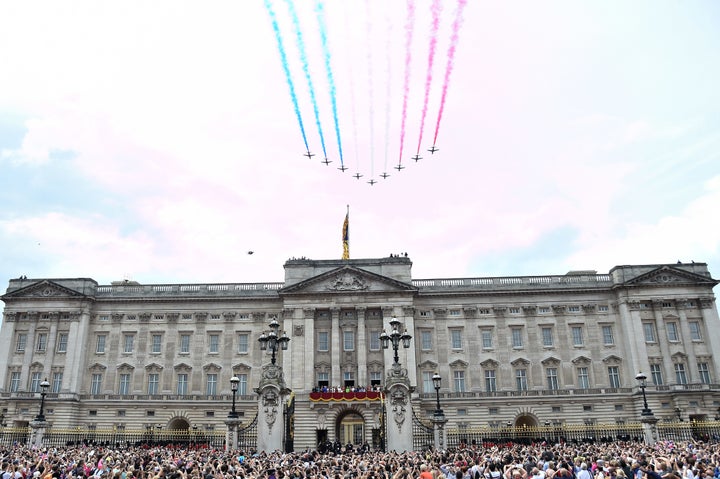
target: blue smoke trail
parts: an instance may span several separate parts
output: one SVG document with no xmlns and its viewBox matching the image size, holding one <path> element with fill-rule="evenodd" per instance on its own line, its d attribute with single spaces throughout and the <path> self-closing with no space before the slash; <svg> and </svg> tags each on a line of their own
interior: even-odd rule
<svg viewBox="0 0 720 479">
<path fill-rule="evenodd" d="M 302 33 L 300 26 L 299 19 L 292 0 L 286 0 L 293 23 L 296 36 L 296 41 L 308 86 L 314 111 L 315 118 L 321 142 L 324 157 L 327 158 L 326 147 L 317 104 L 315 91 L 309 70 L 309 66 Z"/>
<path fill-rule="evenodd" d="M 324 7 L 322 2 L 317 2 L 315 10 L 316 10 L 320 33 L 324 56 L 326 69 L 330 91 L 334 123 L 341 164 L 344 167 L 342 145 L 337 110 L 336 88 L 335 87 L 330 61 L 331 57 L 327 42 L 327 32 L 324 15 Z"/>
<path fill-rule="evenodd" d="M 270 15 L 271 20 L 281 58 L 282 66 L 286 76 L 286 80 L 288 85 L 295 112 L 302 135 L 306 150 L 309 150 L 306 134 L 302 119 L 292 78 L 290 73 L 286 54 L 276 16 L 271 4 L 269 0 L 264 0 L 265 7 Z"/>
</svg>

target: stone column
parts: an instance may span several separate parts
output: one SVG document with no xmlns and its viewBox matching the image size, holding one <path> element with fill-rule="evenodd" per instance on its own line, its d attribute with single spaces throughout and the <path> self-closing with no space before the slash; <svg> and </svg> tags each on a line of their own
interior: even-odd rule
<svg viewBox="0 0 720 479">
<path fill-rule="evenodd" d="M 412 337 L 410 341 L 410 348 L 402 348 L 405 352 L 405 361 L 402 363 L 406 365 L 408 372 L 408 378 L 410 379 L 411 385 L 416 386 L 417 384 L 417 369 L 416 348 L 416 335 L 414 319 L 414 313 L 415 309 L 412 307 L 406 306 L 402 308 L 403 315 L 401 319 L 400 319 L 403 324 L 403 332 L 407 330 Z"/>
<path fill-rule="evenodd" d="M 339 385 L 342 386 L 342 380 L 340 368 L 341 352 L 341 333 L 339 325 L 340 315 L 340 308 L 331 308 L 331 364 L 330 387 Z"/>
<path fill-rule="evenodd" d="M 412 387 L 410 383 L 406 369 L 395 363 L 388 372 L 384 391 L 386 395 L 387 451 L 405 452 L 413 450 L 413 429 L 412 425 L 413 417 L 411 400 Z"/>
<path fill-rule="evenodd" d="M 683 348 L 687 356 L 687 378 L 689 383 L 700 382 L 700 380 L 697 363 L 698 364 L 695 352 L 695 348 L 692 341 L 687 316 L 685 310 L 685 301 L 679 300 L 676 304 L 677 309 L 680 320 L 678 325 L 680 337 L 684 344 L 688 344 L 691 346 Z"/>
<path fill-rule="evenodd" d="M 645 443 L 649 445 L 654 445 L 658 439 L 658 435 L 656 425 L 656 423 L 660 420 L 652 414 L 648 414 L 650 415 L 641 416 L 641 421 L 643 429 Z"/>
<path fill-rule="evenodd" d="M 357 381 L 356 386 L 368 386 L 369 382 L 367 376 L 367 355 L 368 347 L 367 342 L 366 319 L 366 313 L 367 311 L 365 307 L 356 307 L 357 321 L 357 374 Z"/>
<path fill-rule="evenodd" d="M 281 367 L 275 364 L 266 364 L 262 369 L 260 384 L 255 390 L 259 394 L 258 405 L 257 446 L 258 451 L 270 452 L 283 450 L 284 441 L 283 400 L 290 393 L 290 389 L 287 388 Z"/>
<path fill-rule="evenodd" d="M 228 417 L 225 421 L 227 427 L 226 432 L 225 447 L 225 451 L 234 451 L 238 449 L 238 427 L 241 422 L 239 418 L 232 418 Z"/>
<path fill-rule="evenodd" d="M 29 423 L 31 428 L 30 435 L 30 443 L 33 448 L 41 448 L 43 444 L 43 440 L 48 424 L 46 421 L 40 421 L 34 420 Z"/>
<path fill-rule="evenodd" d="M 702 334 L 706 335 L 706 341 L 708 344 L 708 351 L 720 351 L 720 319 L 718 316 L 718 312 L 715 306 L 715 298 L 700 298 L 699 301 L 703 323 Z M 711 372 L 711 382 L 717 383 L 720 372 L 720 355 L 712 355 L 712 362 L 715 370 Z"/>
<path fill-rule="evenodd" d="M 308 391 L 317 385 L 317 375 L 315 369 L 315 351 L 316 351 L 314 322 L 315 312 L 315 308 L 306 308 L 302 309 L 304 329 L 304 342 L 303 354 L 309 358 L 306 360 L 303 375 L 303 386 L 302 390 Z"/>
<path fill-rule="evenodd" d="M 432 416 L 432 421 L 434 428 L 434 446 L 436 450 L 443 450 L 447 449 L 447 434 L 446 430 L 444 426 L 448 421 L 444 415 L 442 411 L 437 412 Z"/>
<path fill-rule="evenodd" d="M 657 335 L 656 340 L 661 352 L 661 357 L 669 359 L 671 358 L 669 343 L 665 321 L 662 314 L 662 299 L 652 299 L 654 321 Z M 674 377 L 673 363 L 670 361 L 663 361 L 663 375 L 665 382 Z M 681 334 L 679 324 L 678 326 L 678 334 Z M 647 370 L 649 375 L 650 368 L 648 366 Z M 644 338 L 644 331 L 643 333 L 643 340 Z"/>
</svg>

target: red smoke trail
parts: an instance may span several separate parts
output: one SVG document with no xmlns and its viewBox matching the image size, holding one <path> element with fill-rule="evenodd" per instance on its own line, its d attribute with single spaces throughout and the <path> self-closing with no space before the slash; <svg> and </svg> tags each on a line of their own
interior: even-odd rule
<svg viewBox="0 0 720 479">
<path fill-rule="evenodd" d="M 429 49 L 427 75 L 426 77 L 424 101 L 421 118 L 420 129 L 417 148 L 417 155 L 419 155 L 423 136 L 424 126 L 426 118 L 429 96 L 433 75 L 432 76 L 434 59 L 437 43 L 437 35 L 440 23 L 441 1 L 439 0 L 434 0 L 431 7 L 432 17 L 431 32 Z"/>
<path fill-rule="evenodd" d="M 413 32 L 415 10 L 413 0 L 407 0 L 408 13 L 405 26 L 406 34 L 406 48 L 405 69 L 404 80 L 403 103 L 401 125 L 401 131 L 399 159 L 399 166 L 402 162 L 402 159 L 406 129 L 406 125 L 407 105 L 409 93 L 410 66 L 411 62 L 411 47 Z"/>
<path fill-rule="evenodd" d="M 459 31 L 462 24 L 462 13 L 464 8 L 467 3 L 467 0 L 458 0 L 458 6 L 455 19 L 452 26 L 452 31 L 451 42 L 448 51 L 448 57 L 440 105 L 433 142 L 434 146 L 437 140 L 440 124 L 443 114 L 446 98 L 450 77 L 454 64 L 454 57 L 459 37 Z"/>
</svg>

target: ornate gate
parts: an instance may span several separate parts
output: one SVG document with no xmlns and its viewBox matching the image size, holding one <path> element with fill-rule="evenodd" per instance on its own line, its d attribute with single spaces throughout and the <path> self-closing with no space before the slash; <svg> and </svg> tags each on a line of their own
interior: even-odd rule
<svg viewBox="0 0 720 479">
<path fill-rule="evenodd" d="M 413 420 L 412 424 L 413 428 L 413 449 L 417 451 L 431 449 L 434 445 L 434 430 L 432 424 L 424 422 L 418 417 L 414 408 L 412 409 L 413 415 Z"/>
<path fill-rule="evenodd" d="M 247 426 L 238 429 L 238 448 L 245 451 L 254 451 L 257 447 L 257 433 L 258 413 Z"/>
</svg>

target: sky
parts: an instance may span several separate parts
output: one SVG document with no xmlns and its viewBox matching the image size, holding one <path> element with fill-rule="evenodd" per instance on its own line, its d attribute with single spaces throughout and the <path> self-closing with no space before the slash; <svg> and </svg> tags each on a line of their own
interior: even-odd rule
<svg viewBox="0 0 720 479">
<path fill-rule="evenodd" d="M 146 284 L 284 281 L 283 263 L 289 258 L 338 259 L 342 256 L 341 228 L 349 206 L 350 258 L 377 258 L 407 252 L 416 279 L 563 274 L 573 269 L 607 272 L 615 265 L 706 262 L 714 277 L 720 278 L 720 3 L 712 0 L 502 1 L 374 0 L 312 1 L 261 0 L 196 2 L 94 1 L 0 3 L 0 285 L 23 274 L 31 278 L 90 277 L 103 284 L 128 278 Z"/>
</svg>

